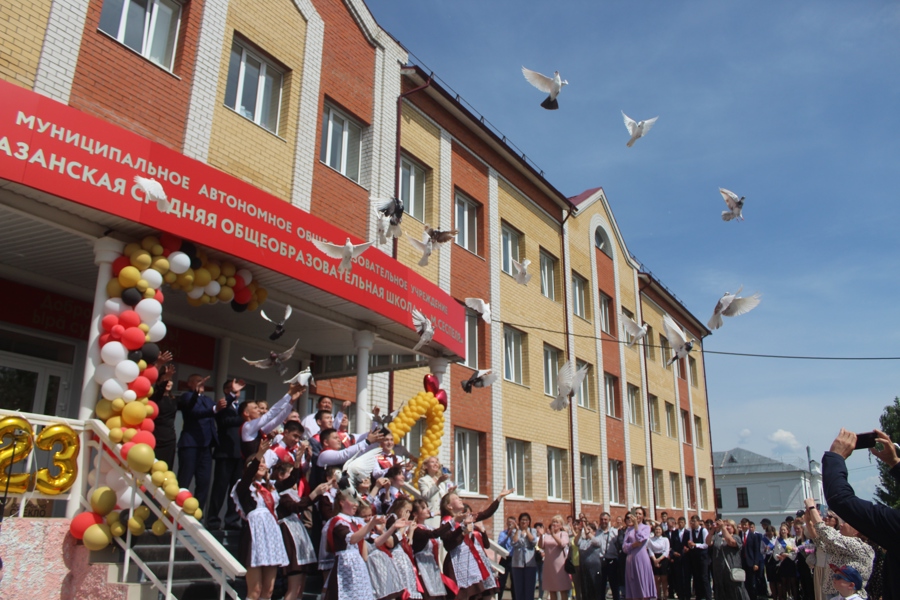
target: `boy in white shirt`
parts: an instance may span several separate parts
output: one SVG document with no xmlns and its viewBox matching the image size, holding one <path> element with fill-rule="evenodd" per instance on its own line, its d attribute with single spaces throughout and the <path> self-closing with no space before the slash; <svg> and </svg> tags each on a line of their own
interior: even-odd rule
<svg viewBox="0 0 900 600">
<path fill-rule="evenodd" d="M 860 600 L 858 592 L 863 587 L 862 577 L 858 570 L 851 566 L 847 565 L 839 567 L 833 564 L 830 564 L 833 582 L 835 588 L 844 599 L 849 600 Z"/>
</svg>

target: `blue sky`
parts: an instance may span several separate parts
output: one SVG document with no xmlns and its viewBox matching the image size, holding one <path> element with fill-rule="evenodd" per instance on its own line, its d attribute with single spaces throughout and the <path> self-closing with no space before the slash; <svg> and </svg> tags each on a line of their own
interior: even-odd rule
<svg viewBox="0 0 900 600">
<path fill-rule="evenodd" d="M 900 160 L 900 4 L 884 2 L 672 2 L 368 0 L 375 18 L 419 60 L 482 114 L 544 170 L 549 181 L 569 197 L 598 184 L 604 187 L 629 249 L 705 322 L 719 297 L 743 284 L 745 292 L 761 291 L 764 301 L 753 313 L 731 320 L 704 342 L 707 350 L 790 355 L 900 356 L 900 332 L 895 321 L 900 288 L 898 243 Z M 884 407 L 900 392 L 900 361 L 861 362 L 801 361 L 706 355 L 714 449 L 725 450 L 738 445 L 769 456 L 804 457 L 806 444 L 818 460 L 841 426 L 858 431 L 871 431 Z M 549 75 L 556 69 L 570 82 L 561 95 L 559 112 L 541 110 L 542 94 L 523 80 L 522 65 Z M 850 459 L 851 479 L 861 496 L 870 496 L 877 480 L 875 465 L 860 452 Z M 747 197 L 744 222 L 722 222 L 720 186 Z M 650 134 L 629 149 L 620 110 L 637 119 L 660 117 Z"/>
</svg>

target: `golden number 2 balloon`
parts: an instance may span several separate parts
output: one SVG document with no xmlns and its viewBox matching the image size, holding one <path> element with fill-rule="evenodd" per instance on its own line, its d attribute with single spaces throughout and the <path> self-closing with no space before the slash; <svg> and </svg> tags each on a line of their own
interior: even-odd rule
<svg viewBox="0 0 900 600">
<path fill-rule="evenodd" d="M 56 443 L 61 443 L 62 448 L 53 455 L 53 464 L 59 468 L 59 475 L 51 476 L 49 467 L 37 470 L 35 488 L 42 493 L 49 495 L 57 495 L 70 489 L 74 483 L 78 472 L 77 458 L 80 448 L 80 441 L 77 435 L 67 424 L 55 424 L 46 427 L 39 433 L 35 441 L 36 446 L 41 450 L 51 451 Z"/>
<path fill-rule="evenodd" d="M 31 473 L 15 473 L 9 475 L 11 465 L 26 459 L 32 450 L 33 444 L 33 430 L 30 424 L 20 417 L 9 416 L 0 420 L 0 439 L 4 444 L 0 450 L 0 493 L 4 493 L 8 489 L 10 493 L 19 494 L 25 493 L 30 486 L 32 476 Z M 16 430 L 22 430 L 25 434 L 16 436 Z M 5 441 L 9 437 L 11 442 L 6 446 Z"/>
</svg>

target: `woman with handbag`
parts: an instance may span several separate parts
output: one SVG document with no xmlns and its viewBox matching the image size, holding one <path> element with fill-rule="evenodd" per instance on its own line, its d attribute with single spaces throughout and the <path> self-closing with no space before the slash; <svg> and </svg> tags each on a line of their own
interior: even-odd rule
<svg viewBox="0 0 900 600">
<path fill-rule="evenodd" d="M 709 531 L 706 542 L 710 548 L 712 567 L 713 582 L 716 600 L 750 600 L 744 585 L 746 575 L 744 570 L 740 567 L 741 563 L 740 557 L 742 542 L 737 534 L 737 526 L 733 520 L 725 520 L 719 519 Z"/>
</svg>

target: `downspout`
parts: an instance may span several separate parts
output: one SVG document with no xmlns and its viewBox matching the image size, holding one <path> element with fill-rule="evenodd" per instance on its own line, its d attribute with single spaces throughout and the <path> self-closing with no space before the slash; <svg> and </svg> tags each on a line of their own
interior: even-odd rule
<svg viewBox="0 0 900 600">
<path fill-rule="evenodd" d="M 646 351 L 642 351 L 641 361 L 643 364 L 643 383 L 647 399 L 646 420 L 648 427 L 652 409 L 650 402 L 648 367 L 646 359 Z M 656 518 L 656 508 L 658 499 L 653 489 L 653 481 L 655 483 L 653 453 L 653 431 L 651 427 L 650 434 L 649 455 L 648 459 L 650 466 L 651 485 L 650 494 L 653 503 L 652 510 Z M 641 319 L 643 322 L 642 294 L 644 289 L 650 285 L 648 281 L 647 285 L 638 287 L 637 301 L 641 306 Z M 644 343 L 647 344 L 646 337 Z"/>
<path fill-rule="evenodd" d="M 570 394 L 568 418 L 571 490 L 571 514 L 573 518 L 577 518 L 576 507 L 576 460 L 574 454 L 574 430 L 573 426 L 574 408 L 572 401 L 572 395 Z M 564 227 L 567 220 L 575 212 L 575 207 L 571 207 L 564 218 L 560 225 L 560 238 L 562 269 L 563 279 L 567 272 Z M 564 287 L 563 293 L 565 338 L 568 355 L 569 339 L 570 341 L 568 295 L 567 292 L 568 287 Z M 563 281 L 563 286 L 569 286 L 569 281 Z M 573 356 L 568 356 L 569 360 L 573 360 Z"/>
<path fill-rule="evenodd" d="M 713 511 L 718 515 L 719 508 L 716 505 L 716 496 L 715 492 L 716 488 L 715 477 L 715 464 L 713 456 L 712 430 L 710 414 L 710 399 L 708 393 L 708 386 L 706 372 L 706 362 L 705 357 L 704 346 L 700 346 L 703 357 L 704 394 L 705 393 L 707 408 L 707 420 L 709 436 L 709 447 L 711 471 L 711 478 L 714 495 L 713 500 Z"/>
</svg>

